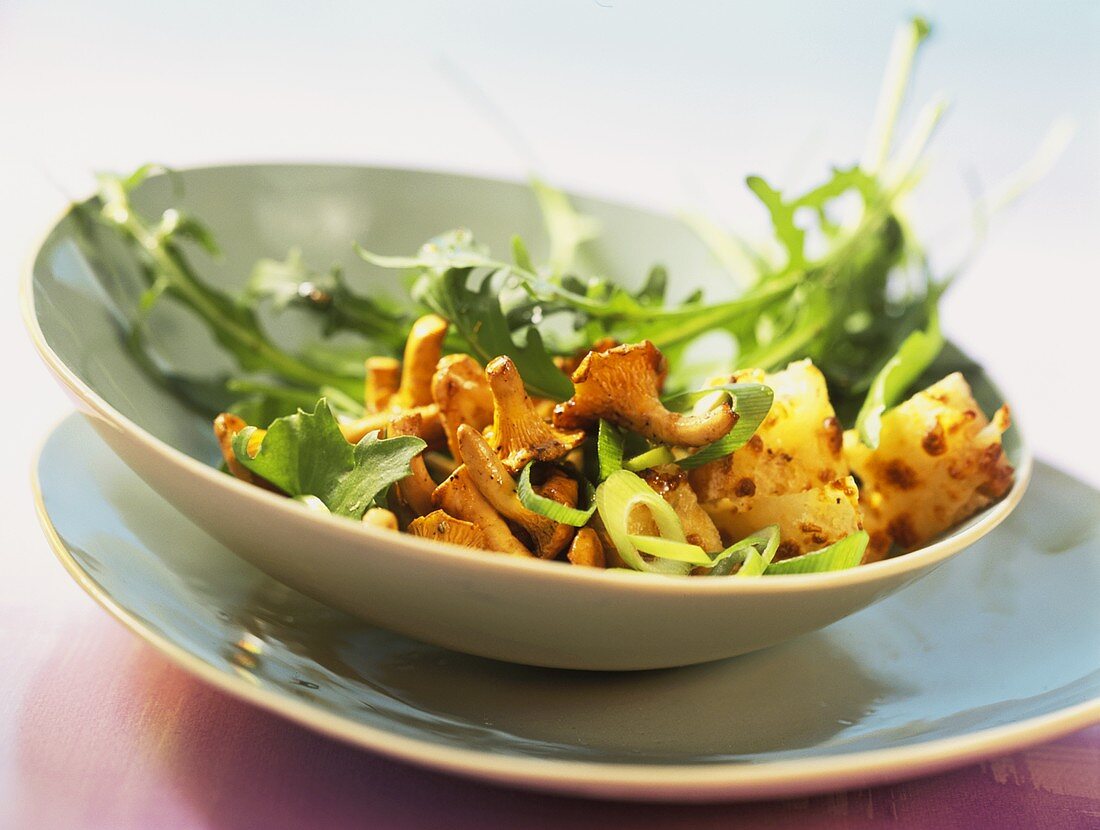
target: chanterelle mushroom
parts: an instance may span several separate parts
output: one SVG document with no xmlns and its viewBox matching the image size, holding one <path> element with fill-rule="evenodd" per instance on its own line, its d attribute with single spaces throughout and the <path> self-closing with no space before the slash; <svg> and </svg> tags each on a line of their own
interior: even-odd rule
<svg viewBox="0 0 1100 830">
<path fill-rule="evenodd" d="M 417 415 L 422 418 L 420 436 L 431 446 L 441 446 L 444 435 L 438 407 L 434 404 L 404 410 L 397 409 L 374 413 L 369 413 L 362 417 L 351 421 L 341 421 L 339 426 L 346 440 L 352 443 L 358 443 L 366 434 L 377 431 L 385 432 L 389 424 L 396 418 L 403 414 Z"/>
<path fill-rule="evenodd" d="M 397 495 L 416 515 L 421 516 L 431 513 L 434 507 L 432 497 L 436 486 L 428 471 L 422 454 L 418 454 L 410 460 L 411 474 L 396 484 Z M 388 427 L 388 437 L 405 436 L 423 437 L 424 421 L 419 413 L 406 413 L 395 418 Z"/>
<path fill-rule="evenodd" d="M 394 397 L 393 406 L 402 410 L 432 404 L 432 378 L 442 354 L 443 344 L 449 326 L 445 319 L 430 313 L 418 319 L 413 325 L 406 341 L 400 386 Z"/>
<path fill-rule="evenodd" d="M 533 460 L 548 461 L 557 460 L 582 443 L 585 437 L 584 431 L 558 429 L 540 417 L 524 387 L 522 379 L 513 361 L 504 355 L 491 361 L 485 369 L 494 401 L 494 408 L 491 441 L 498 454 L 509 471 L 516 473 Z"/>
<path fill-rule="evenodd" d="M 675 446 L 700 447 L 719 439 L 729 432 L 738 419 L 728 403 L 722 403 L 702 415 L 673 413 L 663 406 L 659 396 L 667 370 L 666 360 L 650 341 L 623 345 L 602 352 L 589 352 L 572 376 L 575 389 L 574 396 L 554 409 L 554 424 L 563 429 L 577 429 L 591 425 L 601 418 L 634 431 L 653 442 Z"/>
<path fill-rule="evenodd" d="M 438 363 L 431 384 L 431 393 L 434 401 L 439 408 L 440 417 L 451 454 L 458 461 L 462 461 L 457 435 L 459 426 L 467 424 L 481 431 L 493 421 L 493 398 L 484 369 L 471 356 L 464 354 L 455 354 L 443 357 Z"/>
<path fill-rule="evenodd" d="M 365 389 L 364 400 L 366 408 L 369 413 L 381 412 L 390 408 L 393 397 L 400 387 L 401 365 L 399 361 L 391 357 L 378 356 L 368 358 L 365 363 Z"/>
<path fill-rule="evenodd" d="M 606 567 L 604 550 L 597 531 L 590 527 L 586 527 L 578 530 L 574 539 L 570 546 L 567 556 L 568 560 L 574 565 L 602 568 Z"/>
<path fill-rule="evenodd" d="M 482 531 L 485 538 L 482 548 L 509 554 L 529 557 L 533 554 L 513 535 L 507 524 L 488 501 L 480 493 L 473 481 L 469 470 L 463 465 L 435 489 L 433 502 L 446 513 L 471 523 Z"/>
<path fill-rule="evenodd" d="M 413 325 L 406 341 L 399 388 L 391 392 L 394 365 L 386 362 L 367 364 L 366 415 L 359 419 L 340 423 L 341 430 L 349 442 L 356 443 L 369 433 L 378 430 L 383 430 L 396 415 L 403 412 L 417 412 L 423 417 L 421 437 L 432 445 L 443 440 L 443 430 L 438 408 L 432 400 L 431 383 L 436 366 L 442 355 L 443 342 L 448 328 L 448 322 L 435 314 L 420 317 Z"/>
<path fill-rule="evenodd" d="M 488 503 L 503 516 L 523 528 L 530 538 L 538 556 L 544 559 L 554 558 L 571 540 L 575 530 L 572 526 L 558 523 L 523 506 L 516 493 L 516 484 L 508 471 L 479 432 L 468 425 L 461 425 L 458 430 L 458 438 L 464 463 L 475 486 Z M 576 505 L 576 486 L 574 481 L 571 507 Z M 549 499 L 555 496 L 546 494 Z"/>
<path fill-rule="evenodd" d="M 577 507 L 579 488 L 577 480 L 560 469 L 550 468 L 543 483 L 534 483 L 533 487 L 537 494 L 570 507 Z"/>
<path fill-rule="evenodd" d="M 473 523 L 456 518 L 441 510 L 435 510 L 427 515 L 413 520 L 408 527 L 408 532 L 415 536 L 477 549 L 489 549 L 489 544 L 484 533 Z"/>
</svg>

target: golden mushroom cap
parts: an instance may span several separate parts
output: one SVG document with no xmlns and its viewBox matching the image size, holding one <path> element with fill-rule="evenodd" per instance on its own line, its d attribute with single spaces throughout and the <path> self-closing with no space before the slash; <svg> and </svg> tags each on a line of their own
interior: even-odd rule
<svg viewBox="0 0 1100 830">
<path fill-rule="evenodd" d="M 602 352 L 592 351 L 581 362 L 572 377 L 575 388 L 574 396 L 554 409 L 554 424 L 562 429 L 576 429 L 590 426 L 601 418 L 629 429 L 656 443 L 675 446 L 694 447 L 704 446 L 726 435 L 736 422 L 737 416 L 728 403 L 722 403 L 701 415 L 670 412 L 660 401 L 660 393 L 667 371 L 665 358 L 650 340 L 615 347 Z"/>
<path fill-rule="evenodd" d="M 408 525 L 408 532 L 415 536 L 477 549 L 487 549 L 489 545 L 485 534 L 473 523 L 452 516 L 442 510 L 437 510 L 414 520 Z"/>
<path fill-rule="evenodd" d="M 518 370 L 511 358 L 500 356 L 491 361 L 485 369 L 494 401 L 492 442 L 504 464 L 512 473 L 517 472 L 532 461 L 551 461 L 559 459 L 581 444 L 585 438 L 584 431 L 560 429 L 543 419 L 526 391 Z"/>
</svg>

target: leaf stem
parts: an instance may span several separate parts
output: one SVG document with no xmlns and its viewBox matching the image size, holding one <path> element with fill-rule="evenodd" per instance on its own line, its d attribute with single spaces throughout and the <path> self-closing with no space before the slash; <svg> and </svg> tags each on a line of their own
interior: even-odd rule
<svg viewBox="0 0 1100 830">
<path fill-rule="evenodd" d="M 867 173 L 873 175 L 879 171 L 889 154 L 898 116 L 911 76 L 915 57 L 920 45 L 930 34 L 931 28 L 927 20 L 919 16 L 915 16 L 897 29 L 894 37 L 886 72 L 884 76 L 868 141 L 860 167 Z"/>
<path fill-rule="evenodd" d="M 330 385 L 343 391 L 358 390 L 358 382 L 353 382 L 347 377 L 324 372 L 309 366 L 275 347 L 260 334 L 227 317 L 199 287 L 195 278 L 182 262 L 182 256 L 164 240 L 148 229 L 126 202 L 111 204 L 105 212 L 108 218 L 128 233 L 148 255 L 160 280 L 165 278 L 172 289 L 212 327 L 250 351 L 284 378 L 309 386 Z"/>
</svg>

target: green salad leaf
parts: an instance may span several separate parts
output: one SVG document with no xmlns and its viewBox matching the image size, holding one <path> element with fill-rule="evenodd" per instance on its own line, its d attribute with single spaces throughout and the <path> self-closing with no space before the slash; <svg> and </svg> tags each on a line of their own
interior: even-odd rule
<svg viewBox="0 0 1100 830">
<path fill-rule="evenodd" d="M 269 427 L 255 456 L 248 454 L 248 442 L 257 429 L 249 426 L 235 436 L 233 446 L 235 457 L 245 467 L 292 497 L 316 497 L 334 514 L 359 519 L 369 507 L 381 504 L 390 486 L 411 473 L 410 461 L 427 446 L 421 439 L 409 436 L 380 439 L 373 432 L 353 446 L 345 439 L 334 414 L 325 399 L 320 399 L 311 412 L 300 410 L 295 414 L 277 419 Z"/>
<path fill-rule="evenodd" d="M 895 34 L 882 84 L 873 122 L 861 164 L 862 168 L 871 173 L 877 172 L 887 160 L 893 141 L 893 135 L 919 47 L 931 35 L 931 25 L 925 17 L 915 15 L 898 28 Z"/>
<path fill-rule="evenodd" d="M 506 264 L 491 257 L 488 247 L 479 243 L 468 229 L 458 228 L 433 237 L 423 244 L 414 256 L 391 256 L 376 254 L 355 243 L 354 248 L 359 257 L 371 264 L 385 269 L 414 270 L 426 269 L 439 273 L 452 269 L 503 268 Z"/>
<path fill-rule="evenodd" d="M 400 354 L 413 319 L 411 314 L 355 292 L 349 286 L 341 268 L 333 266 L 326 272 L 317 272 L 307 265 L 299 248 L 292 248 L 284 260 L 261 259 L 254 267 L 243 299 L 253 305 L 268 300 L 277 312 L 292 307 L 302 307 L 318 313 L 323 317 L 325 336 L 346 330 L 360 335 L 368 342 L 372 353 Z"/>
<path fill-rule="evenodd" d="M 465 268 L 449 268 L 443 271 L 424 271 L 414 286 L 413 295 L 420 302 L 450 321 L 461 341 L 462 348 L 485 365 L 496 356 L 506 355 L 513 360 L 527 388 L 532 394 L 558 401 L 568 399 L 574 391 L 571 381 L 554 363 L 538 330 L 533 327 L 518 335 L 513 334 L 502 311 L 498 295 L 498 288 L 491 275 L 483 277 L 477 288 L 470 288 L 471 272 Z"/>
<path fill-rule="evenodd" d="M 536 269 L 526 245 L 522 238 L 518 235 L 512 236 L 512 246 L 513 260 L 515 267 L 519 270 L 533 273 Z"/>
<path fill-rule="evenodd" d="M 530 183 L 540 207 L 550 242 L 548 265 L 551 275 L 563 275 L 573 270 L 579 249 L 584 243 L 598 238 L 601 228 L 599 221 L 591 217 L 578 213 L 564 193 L 534 176 Z"/>
<path fill-rule="evenodd" d="M 230 404 L 229 378 L 190 378 L 161 365 L 149 346 L 144 332 L 151 312 L 166 296 L 194 314 L 241 370 L 241 377 L 261 375 L 277 378 L 286 386 L 317 392 L 325 385 L 354 396 L 359 393 L 361 380 L 313 364 L 279 346 L 263 329 L 255 305 L 227 294 L 200 278 L 187 256 L 183 243 L 192 242 L 213 255 L 219 250 L 213 236 L 200 222 L 172 207 L 164 211 L 156 223 L 149 222 L 131 203 L 130 194 L 151 175 L 167 171 L 158 165 L 145 165 L 128 176 L 100 174 L 98 195 L 75 212 L 87 234 L 92 231 L 86 217 L 93 212 L 99 226 L 111 229 L 130 251 L 147 286 L 128 325 L 127 338 L 141 365 L 160 381 L 177 390 L 206 389 L 202 399 L 190 398 L 206 408 L 215 401 L 219 410 Z"/>
<path fill-rule="evenodd" d="M 881 430 L 881 418 L 886 409 L 896 404 L 913 384 L 935 360 L 944 346 L 944 339 L 939 329 L 938 315 L 933 311 L 928 329 L 911 332 L 895 353 L 886 363 L 873 380 L 864 403 L 857 416 L 856 427 L 861 440 L 870 448 L 877 448 Z"/>
</svg>

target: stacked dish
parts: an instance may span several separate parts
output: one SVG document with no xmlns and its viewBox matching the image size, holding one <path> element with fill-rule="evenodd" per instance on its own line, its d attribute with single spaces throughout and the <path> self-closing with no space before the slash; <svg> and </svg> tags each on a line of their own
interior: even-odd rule
<svg viewBox="0 0 1100 830">
<path fill-rule="evenodd" d="M 1032 463 L 1015 427 L 1004 434 L 1003 449 L 1016 474 L 1003 498 L 917 550 L 844 570 L 753 579 L 692 577 L 591 568 L 441 544 L 320 512 L 225 474 L 209 420 L 155 382 L 123 331 L 144 277 L 129 251 L 87 227 L 76 209 L 50 230 L 23 288 L 28 325 L 43 356 L 103 442 L 74 421 L 61 426 L 47 445 L 39 470 L 44 516 L 57 551 L 79 581 L 136 631 L 211 681 L 330 733 L 411 760 L 499 780 L 555 789 L 648 797 L 731 797 L 808 791 L 932 769 L 1049 736 L 1096 718 L 1097 626 L 1092 604 L 1097 493 L 1044 467 L 1040 492 L 1023 499 Z M 498 250 L 512 233 L 540 238 L 538 203 L 524 185 L 424 172 L 324 166 L 242 166 L 182 172 L 182 204 L 168 176 L 151 177 L 131 194 L 135 207 L 150 216 L 180 204 L 218 229 L 224 255 L 203 265 L 218 288 L 238 287 L 254 261 L 301 242 L 311 261 L 351 263 L 347 239 L 359 235 L 376 250 L 408 251 L 441 229 L 467 225 Z M 657 251 L 671 273 L 694 279 L 675 288 L 720 290 L 724 279 L 689 232 L 673 219 L 590 199 L 576 199 L 577 208 L 605 228 L 592 250 L 615 273 L 642 273 L 644 259 Z M 216 367 L 225 360 L 206 332 L 178 309 L 159 321 L 158 357 L 175 370 Z M 711 666 L 659 674 L 583 675 L 490 662 L 485 657 L 533 666 L 618 670 L 687 666 L 779 645 Z M 1029 520 L 1060 501 L 1094 506 L 1067 516 L 1051 557 L 1051 534 L 1028 534 Z M 963 695 L 951 680 L 981 647 L 989 673 L 1012 687 L 970 679 Z M 965 371 L 980 409 L 991 413 L 1004 401 L 979 368 Z M 1060 593 L 1057 607 L 1040 616 L 1039 581 Z M 1014 531 L 989 534 L 1023 500 Z M 149 492 L 105 452 L 104 444 L 156 492 Z M 1019 659 L 1034 660 L 1034 671 L 1008 670 Z M 380 286 L 388 274 L 374 269 L 363 278 Z M 197 533 L 176 509 L 226 547 Z M 1003 638 L 1016 625 L 1022 638 Z"/>
</svg>

